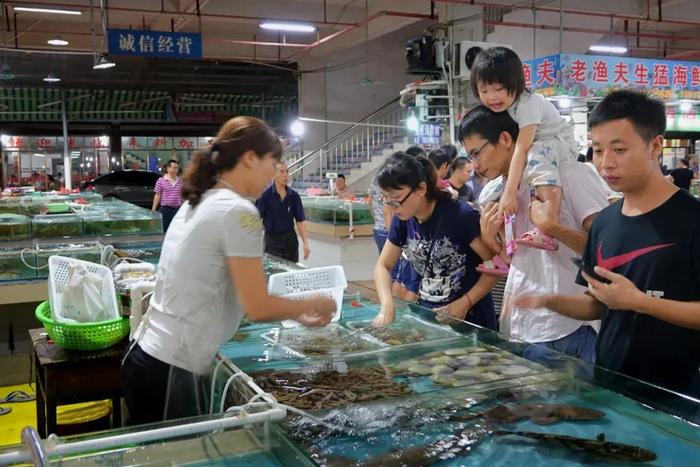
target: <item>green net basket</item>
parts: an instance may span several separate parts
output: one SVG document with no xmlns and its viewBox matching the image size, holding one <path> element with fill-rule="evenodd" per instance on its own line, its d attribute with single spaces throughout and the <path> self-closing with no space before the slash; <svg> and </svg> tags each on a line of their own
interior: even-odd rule
<svg viewBox="0 0 700 467">
<path fill-rule="evenodd" d="M 44 326 L 49 337 L 58 345 L 66 349 L 87 351 L 104 349 L 115 344 L 124 338 L 129 332 L 129 318 L 123 318 L 95 323 L 61 323 L 54 321 L 51 317 L 51 311 L 49 302 L 45 301 L 38 306 L 35 313 L 36 317 Z"/>
</svg>

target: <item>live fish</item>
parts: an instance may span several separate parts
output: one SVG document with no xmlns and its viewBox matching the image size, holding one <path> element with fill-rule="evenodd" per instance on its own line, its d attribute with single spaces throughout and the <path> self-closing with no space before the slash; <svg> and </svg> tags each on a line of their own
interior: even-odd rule
<svg viewBox="0 0 700 467">
<path fill-rule="evenodd" d="M 482 418 L 487 421 L 495 423 L 513 423 L 525 420 L 530 420 L 535 423 L 541 425 L 548 425 L 562 420 L 581 421 L 588 421 L 600 419 L 605 416 L 605 413 L 597 410 L 575 406 L 566 405 L 535 403 L 511 406 L 499 405 L 482 412 L 463 415 L 457 415 L 450 417 L 450 421 L 465 421 L 472 420 L 476 418 Z"/>
<path fill-rule="evenodd" d="M 613 442 L 606 441 L 604 433 L 600 433 L 595 440 L 564 435 L 552 434 L 535 432 L 498 430 L 493 432 L 493 436 L 518 436 L 533 439 L 539 442 L 557 444 L 562 446 L 572 451 L 594 457 L 601 458 L 623 462 L 647 462 L 655 460 L 657 456 L 654 452 L 637 446 Z"/>
<path fill-rule="evenodd" d="M 348 466 L 377 467 L 414 467 L 429 466 L 437 462 L 457 458 L 467 454 L 478 443 L 491 433 L 486 427 L 464 430 L 424 446 L 405 449 L 399 449 L 366 461 L 358 461 L 341 456 L 331 456 L 326 459 L 314 459 L 319 463 L 332 467 Z"/>
</svg>

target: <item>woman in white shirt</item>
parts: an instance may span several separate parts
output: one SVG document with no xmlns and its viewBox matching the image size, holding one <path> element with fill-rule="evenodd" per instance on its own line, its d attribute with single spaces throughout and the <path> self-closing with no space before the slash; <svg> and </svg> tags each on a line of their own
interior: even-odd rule
<svg viewBox="0 0 700 467">
<path fill-rule="evenodd" d="M 237 117 L 228 121 L 220 130 L 213 144 L 195 155 L 183 181 L 183 204 L 172 221 L 164 240 L 158 270 L 158 278 L 146 317 L 135 334 L 135 343 L 122 364 L 123 391 L 130 415 L 130 424 L 145 423 L 202 414 L 205 405 L 202 376 L 212 368 L 212 361 L 221 345 L 233 337 L 244 314 L 250 321 L 274 321 L 294 319 L 307 326 L 325 326 L 330 320 L 336 304 L 329 299 L 288 300 L 268 295 L 263 270 L 263 227 L 258 211 L 250 199 L 258 198 L 272 178 L 282 154 L 282 146 L 278 137 L 263 121 L 249 117 Z"/>
</svg>

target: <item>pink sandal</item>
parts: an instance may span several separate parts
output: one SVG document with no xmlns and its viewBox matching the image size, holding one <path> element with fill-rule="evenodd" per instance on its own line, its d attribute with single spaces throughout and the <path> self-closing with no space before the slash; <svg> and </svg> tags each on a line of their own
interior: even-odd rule
<svg viewBox="0 0 700 467">
<path fill-rule="evenodd" d="M 554 251 L 558 250 L 558 242 L 552 237 L 543 233 L 540 229 L 535 228 L 530 231 L 523 234 L 520 239 L 517 240 L 517 244 L 539 249 Z"/>
<path fill-rule="evenodd" d="M 509 266 L 500 256 L 496 255 L 490 260 L 486 261 L 475 268 L 477 271 L 483 274 L 493 275 L 498 276 L 507 276 L 509 272 Z"/>
</svg>

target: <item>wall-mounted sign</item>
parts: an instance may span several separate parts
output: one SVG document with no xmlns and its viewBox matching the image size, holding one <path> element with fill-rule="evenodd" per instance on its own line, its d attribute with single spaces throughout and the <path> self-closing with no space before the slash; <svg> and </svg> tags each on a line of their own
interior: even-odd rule
<svg viewBox="0 0 700 467">
<path fill-rule="evenodd" d="M 200 34 L 156 31 L 108 29 L 108 40 L 109 54 L 114 55 L 143 56 L 184 59 L 197 59 L 202 57 L 202 43 Z"/>
<path fill-rule="evenodd" d="M 31 149 L 36 150 L 53 150 L 57 148 L 57 137 L 30 137 L 29 141 L 29 145 Z"/>
<path fill-rule="evenodd" d="M 700 100 L 700 63 L 692 62 L 605 56 L 562 54 L 547 56 L 524 62 L 523 66 L 527 87 L 547 96 L 562 95 L 573 97 L 602 97 L 613 89 L 628 88 L 644 88 L 650 93 L 664 100 L 687 99 Z"/>
<path fill-rule="evenodd" d="M 157 137 L 148 137 L 148 149 L 155 150 L 167 150 L 172 149 L 173 145 L 172 137 L 167 137 L 159 136 Z"/>
</svg>

